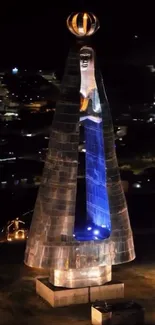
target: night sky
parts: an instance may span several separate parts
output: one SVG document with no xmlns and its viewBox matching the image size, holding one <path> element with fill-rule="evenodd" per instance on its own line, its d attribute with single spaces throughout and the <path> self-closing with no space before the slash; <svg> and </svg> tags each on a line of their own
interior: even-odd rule
<svg viewBox="0 0 155 325">
<path fill-rule="evenodd" d="M 117 62 L 133 62 L 138 65 L 138 62 L 151 61 L 147 63 L 155 63 L 155 29 L 154 8 L 145 3 L 139 2 L 135 4 L 124 0 L 123 4 L 118 1 L 95 1 L 91 6 L 91 1 L 81 1 L 77 1 L 77 5 L 75 1 L 44 1 L 38 2 L 32 5 L 32 1 L 22 1 L 8 1 L 2 2 L 0 10 L 0 40 L 1 44 L 0 59 L 0 67 L 10 67 L 16 65 L 27 68 L 47 68 L 52 69 L 59 66 L 63 67 L 66 56 L 68 52 L 69 46 L 74 40 L 74 36 L 71 36 L 66 27 L 66 17 L 73 11 L 92 11 L 99 17 L 101 28 L 94 37 L 94 42 L 99 56 L 114 63 Z M 138 34 L 138 38 L 133 37 Z M 62 2 L 64 7 L 60 3 Z"/>
</svg>

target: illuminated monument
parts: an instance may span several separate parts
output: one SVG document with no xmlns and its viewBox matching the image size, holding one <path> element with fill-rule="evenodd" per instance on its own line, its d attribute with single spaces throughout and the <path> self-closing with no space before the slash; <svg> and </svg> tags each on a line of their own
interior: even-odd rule
<svg viewBox="0 0 155 325">
<path fill-rule="evenodd" d="M 76 44 L 69 54 L 61 87 L 60 98 L 57 104 L 50 137 L 49 147 L 42 180 L 38 194 L 25 254 L 25 262 L 28 266 L 49 269 L 49 281 L 55 286 L 73 288 L 101 285 L 111 280 L 111 266 L 131 261 L 135 258 L 133 239 L 125 198 L 122 187 L 116 155 L 113 126 L 108 102 L 105 91 L 101 74 L 97 64 L 95 52 L 90 43 L 90 36 L 96 32 L 99 27 L 99 23 L 96 17 L 90 13 L 79 13 L 70 15 L 67 21 L 67 25 L 70 31 L 77 36 Z M 85 156 L 86 206 L 86 217 L 80 214 L 75 221 L 76 195 L 84 195 L 84 193 L 77 193 L 78 149 L 80 134 L 80 124 L 83 124 L 85 137 L 85 146 L 86 152 Z"/>
</svg>

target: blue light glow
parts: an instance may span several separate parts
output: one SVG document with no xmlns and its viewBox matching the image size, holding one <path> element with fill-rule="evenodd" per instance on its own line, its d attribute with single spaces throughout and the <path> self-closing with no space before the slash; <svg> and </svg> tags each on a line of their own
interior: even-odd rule
<svg viewBox="0 0 155 325">
<path fill-rule="evenodd" d="M 105 228 L 111 229 L 110 214 L 108 197 L 106 179 L 106 169 L 104 153 L 103 128 L 103 123 L 96 123 L 90 120 L 86 120 L 85 125 L 86 152 L 86 184 L 87 206 L 87 215 L 88 221 L 90 221 L 96 225 L 100 227 Z M 105 227 L 101 226 L 106 225 Z"/>
<path fill-rule="evenodd" d="M 85 128 L 86 152 L 85 156 L 86 164 L 85 178 L 86 180 L 86 207 L 87 219 L 84 225 L 80 227 L 76 226 L 74 230 L 75 239 L 81 241 L 102 240 L 107 238 L 110 236 L 111 226 L 109 205 L 107 189 L 106 178 L 106 170 L 104 154 L 103 129 L 103 122 L 97 123 L 91 120 L 86 119 L 84 124 Z"/>
<path fill-rule="evenodd" d="M 84 226 L 78 227 L 75 228 L 75 232 L 74 236 L 76 240 L 81 241 L 101 240 L 108 238 L 110 235 L 110 228 L 109 230 L 106 226 L 105 228 L 99 227 L 94 224 L 93 223 L 91 227 Z"/>
</svg>

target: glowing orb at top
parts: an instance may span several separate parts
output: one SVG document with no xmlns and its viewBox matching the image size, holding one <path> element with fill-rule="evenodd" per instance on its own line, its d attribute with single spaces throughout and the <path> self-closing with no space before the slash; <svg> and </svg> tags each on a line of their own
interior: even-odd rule
<svg viewBox="0 0 155 325">
<path fill-rule="evenodd" d="M 89 12 L 90 13 L 72 13 L 67 19 L 67 26 L 71 33 L 72 33 L 78 37 L 87 37 L 93 35 L 99 28 L 100 27 L 99 22 L 97 18 L 94 14 Z"/>
</svg>

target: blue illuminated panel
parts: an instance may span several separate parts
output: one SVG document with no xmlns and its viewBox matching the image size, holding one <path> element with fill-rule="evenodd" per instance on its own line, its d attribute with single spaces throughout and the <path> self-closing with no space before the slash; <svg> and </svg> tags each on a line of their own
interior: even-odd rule
<svg viewBox="0 0 155 325">
<path fill-rule="evenodd" d="M 106 182 L 106 170 L 104 154 L 103 131 L 103 122 L 97 123 L 87 118 L 84 123 L 85 129 L 86 157 L 85 155 L 86 163 L 86 202 L 87 220 L 84 226 L 80 228 L 76 227 L 74 233 L 76 239 L 81 241 L 98 240 L 102 240 L 109 237 L 111 228 L 110 215 L 108 197 Z"/>
</svg>

